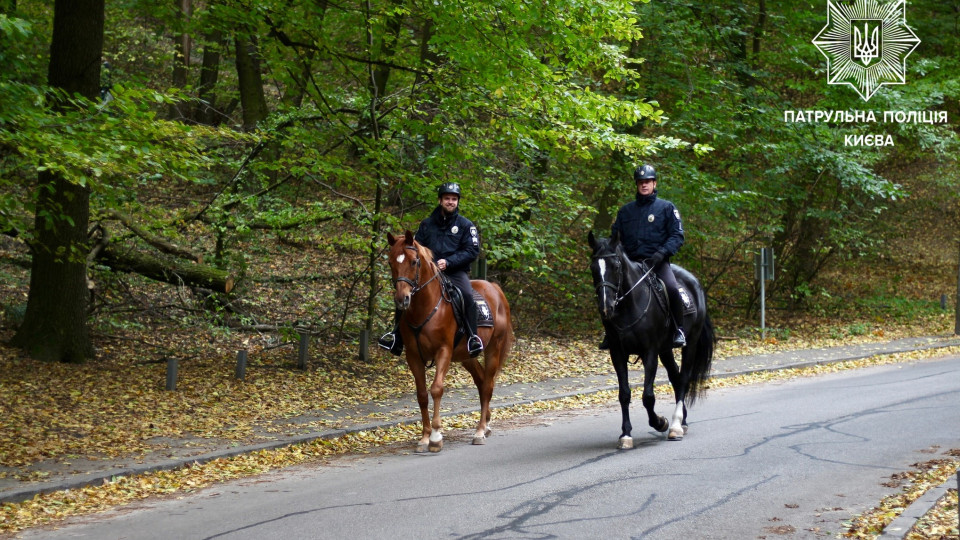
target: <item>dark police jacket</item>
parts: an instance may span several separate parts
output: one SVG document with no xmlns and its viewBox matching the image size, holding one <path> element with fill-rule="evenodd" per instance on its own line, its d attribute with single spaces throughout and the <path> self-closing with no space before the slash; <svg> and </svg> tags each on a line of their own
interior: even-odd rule
<svg viewBox="0 0 960 540">
<path fill-rule="evenodd" d="M 651 195 L 643 196 L 637 193 L 636 200 L 626 204 L 619 211 L 611 230 L 613 234 L 618 234 L 626 254 L 633 260 L 640 260 L 648 258 L 658 251 L 668 258 L 676 254 L 684 242 L 684 233 L 679 212 L 671 202 L 657 198 L 657 193 L 655 189 Z"/>
<path fill-rule="evenodd" d="M 415 240 L 433 251 L 435 261 L 442 259 L 447 259 L 447 268 L 444 272 L 448 274 L 461 271 L 469 271 L 469 265 L 479 256 L 479 237 L 477 229 L 470 220 L 460 215 L 458 210 L 449 216 L 445 215 L 442 208 L 438 206 L 431 215 L 422 221 L 415 235 Z"/>
</svg>

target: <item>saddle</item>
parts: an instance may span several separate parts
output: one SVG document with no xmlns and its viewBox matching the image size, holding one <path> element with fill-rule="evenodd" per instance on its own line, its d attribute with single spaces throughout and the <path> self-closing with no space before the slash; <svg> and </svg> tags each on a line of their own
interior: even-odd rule
<svg viewBox="0 0 960 540">
<path fill-rule="evenodd" d="M 669 297 L 667 293 L 665 283 L 654 274 L 652 272 L 648 278 L 651 282 L 655 298 L 660 307 L 667 313 L 671 313 L 670 306 Z M 678 290 L 683 306 L 683 316 L 695 314 L 697 309 L 692 298 L 682 285 L 678 284 Z"/>
<path fill-rule="evenodd" d="M 444 284 L 447 293 L 451 301 L 458 327 L 457 335 L 464 334 L 465 320 L 466 315 L 463 296 L 461 291 L 452 282 L 445 280 Z M 492 312 L 485 298 L 476 291 L 471 289 L 472 296 L 477 306 L 477 327 L 494 327 L 494 321 Z"/>
</svg>

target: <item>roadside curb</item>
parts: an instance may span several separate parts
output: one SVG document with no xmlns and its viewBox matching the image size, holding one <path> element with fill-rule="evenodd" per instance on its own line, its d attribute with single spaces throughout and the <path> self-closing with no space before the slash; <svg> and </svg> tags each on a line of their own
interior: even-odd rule
<svg viewBox="0 0 960 540">
<path fill-rule="evenodd" d="M 954 488 L 957 481 L 957 476 L 951 476 L 941 485 L 928 490 L 920 497 L 914 501 L 893 521 L 885 527 L 883 531 L 877 538 L 885 540 L 902 539 L 906 537 L 917 521 L 933 508 L 940 499 L 946 495 L 948 490 Z"/>
</svg>

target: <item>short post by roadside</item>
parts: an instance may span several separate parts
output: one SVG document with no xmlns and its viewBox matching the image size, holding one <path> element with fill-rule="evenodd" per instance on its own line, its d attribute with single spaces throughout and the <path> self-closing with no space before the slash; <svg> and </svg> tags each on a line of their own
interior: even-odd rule
<svg viewBox="0 0 960 540">
<path fill-rule="evenodd" d="M 766 337 L 765 316 L 765 281 L 774 279 L 774 257 L 773 248 L 761 248 L 760 253 L 755 254 L 754 258 L 755 266 L 755 279 L 760 282 L 760 322 L 763 341 Z"/>
</svg>

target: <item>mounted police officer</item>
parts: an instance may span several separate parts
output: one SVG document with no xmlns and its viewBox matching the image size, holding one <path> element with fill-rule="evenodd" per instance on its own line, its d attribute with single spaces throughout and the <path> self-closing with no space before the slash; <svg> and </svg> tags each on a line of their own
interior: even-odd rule
<svg viewBox="0 0 960 540">
<path fill-rule="evenodd" d="M 673 347 L 684 347 L 686 342 L 682 326 L 684 307 L 675 277 L 670 265 L 670 258 L 678 252 L 684 241 L 684 234 L 680 213 L 670 201 L 657 197 L 657 176 L 654 167 L 648 164 L 644 164 L 633 172 L 637 191 L 635 200 L 621 207 L 611 230 L 613 234 L 617 234 L 627 256 L 634 261 L 645 260 L 662 281 L 666 287 L 676 330 L 673 341 Z M 599 348 L 608 349 L 606 336 Z"/>
<path fill-rule="evenodd" d="M 429 216 L 421 222 L 415 236 L 416 241 L 432 250 L 435 262 L 444 275 L 461 291 L 464 302 L 468 353 L 475 358 L 483 349 L 483 344 L 477 333 L 477 307 L 468 273 L 470 264 L 478 257 L 480 242 L 477 228 L 470 220 L 459 214 L 459 202 L 462 188 L 456 183 L 444 183 L 438 187 L 439 206 Z M 395 315 L 394 329 L 378 339 L 378 345 L 396 355 L 401 354 L 403 345 L 398 331 L 399 311 Z"/>
</svg>

